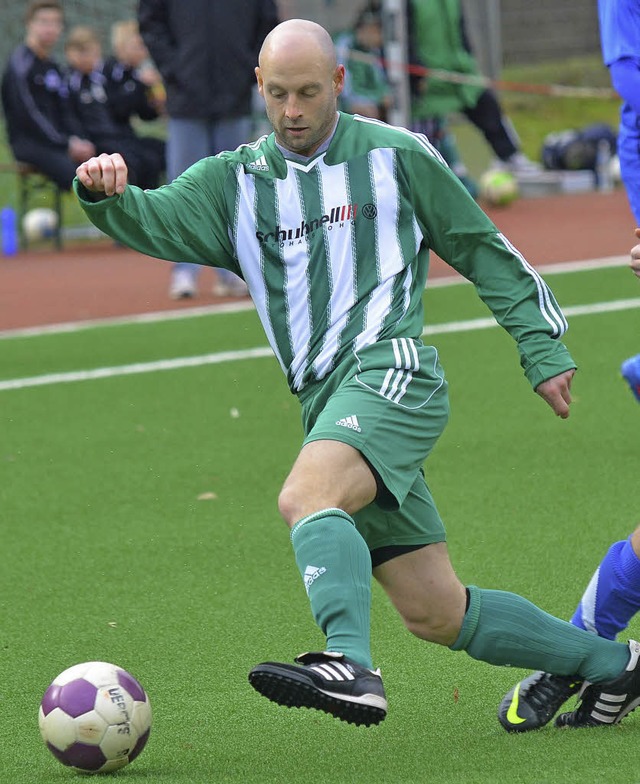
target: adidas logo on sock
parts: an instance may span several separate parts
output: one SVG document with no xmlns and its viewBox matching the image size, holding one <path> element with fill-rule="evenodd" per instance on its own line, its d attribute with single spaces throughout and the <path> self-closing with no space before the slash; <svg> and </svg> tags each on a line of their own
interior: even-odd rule
<svg viewBox="0 0 640 784">
<path fill-rule="evenodd" d="M 323 574 L 327 571 L 325 567 L 317 567 L 310 565 L 308 565 L 305 570 L 303 580 L 304 578 L 304 584 L 308 595 L 312 584 Z"/>
<path fill-rule="evenodd" d="M 363 432 L 360 426 L 356 415 L 353 415 L 342 418 L 335 423 L 336 425 L 346 427 L 353 430 L 357 432 Z"/>
<path fill-rule="evenodd" d="M 247 168 L 256 171 L 269 171 L 269 167 L 263 154 L 254 161 L 247 164 Z"/>
</svg>

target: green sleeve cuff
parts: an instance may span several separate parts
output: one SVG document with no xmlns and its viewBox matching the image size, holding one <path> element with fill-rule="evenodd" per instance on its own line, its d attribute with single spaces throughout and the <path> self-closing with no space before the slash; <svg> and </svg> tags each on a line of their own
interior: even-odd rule
<svg viewBox="0 0 640 784">
<path fill-rule="evenodd" d="M 538 341 L 534 342 L 520 343 L 519 348 L 522 366 L 526 377 L 534 390 L 543 382 L 568 370 L 575 369 L 578 367 L 564 344 L 559 341 L 546 338 L 543 345 L 537 345 Z"/>
<path fill-rule="evenodd" d="M 75 177 L 73 181 L 73 189 L 82 206 L 91 209 L 103 204 L 109 204 L 118 199 L 120 195 L 116 195 L 109 197 L 108 196 L 90 191 Z"/>
</svg>

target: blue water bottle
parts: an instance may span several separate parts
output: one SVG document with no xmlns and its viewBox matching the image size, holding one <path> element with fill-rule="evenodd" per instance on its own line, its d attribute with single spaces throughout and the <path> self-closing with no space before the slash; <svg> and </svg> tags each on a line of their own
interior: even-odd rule
<svg viewBox="0 0 640 784">
<path fill-rule="evenodd" d="M 16 212 L 12 207 L 6 206 L 0 212 L 0 228 L 2 248 L 3 255 L 8 256 L 15 255 L 19 249 L 19 244 L 17 218 Z"/>
</svg>

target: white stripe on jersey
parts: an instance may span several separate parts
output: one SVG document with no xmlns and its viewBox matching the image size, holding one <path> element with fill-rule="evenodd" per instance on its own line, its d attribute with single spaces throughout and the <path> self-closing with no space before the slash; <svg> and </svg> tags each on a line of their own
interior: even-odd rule
<svg viewBox="0 0 640 784">
<path fill-rule="evenodd" d="M 241 266 L 244 278 L 250 290 L 252 298 L 269 343 L 283 371 L 286 376 L 287 369 L 280 354 L 269 316 L 269 312 L 266 287 L 261 266 L 250 264 L 246 266 Z M 257 259 L 261 258 L 260 245 L 256 237 L 257 226 L 255 220 L 255 210 L 247 210 L 241 208 L 236 217 L 235 225 L 236 235 L 231 238 L 237 250 L 238 258 L 241 264 L 242 258 Z M 255 175 L 246 176 L 243 168 L 240 164 L 236 170 L 236 178 L 240 192 L 240 200 L 251 204 L 255 204 Z"/>
<path fill-rule="evenodd" d="M 328 230 L 324 228 L 324 241 L 329 250 L 330 299 L 328 315 L 330 326 L 324 337 L 323 346 L 314 363 L 314 370 L 318 378 L 322 378 L 330 370 L 339 345 L 340 334 L 344 327 L 344 321 L 333 322 L 333 315 L 337 313 L 346 313 L 355 304 L 356 294 L 355 282 L 356 272 L 354 257 L 353 232 Z M 318 169 L 323 213 L 328 215 L 334 205 L 352 204 L 347 179 L 347 169 L 342 166 L 327 167 L 323 160 Z"/>
<path fill-rule="evenodd" d="M 520 252 L 502 233 L 498 233 L 498 236 L 508 250 L 518 258 L 526 272 L 531 275 L 535 282 L 538 290 L 538 301 L 541 314 L 553 329 L 553 337 L 561 337 L 567 331 L 568 325 L 564 316 L 559 308 L 554 307 L 552 296 L 548 287 L 540 275 L 529 263 Z"/>
<path fill-rule="evenodd" d="M 300 388 L 302 381 L 302 376 L 305 371 L 311 333 L 311 317 L 309 284 L 307 268 L 308 241 L 306 235 L 298 243 L 284 243 L 281 252 L 284 266 L 285 284 L 285 299 L 288 316 L 289 337 L 293 356 L 290 371 L 295 389 Z M 287 161 L 289 172 L 286 180 L 274 179 L 277 201 L 278 226 L 298 227 L 312 216 L 304 215 L 296 174 L 291 171 Z"/>
<path fill-rule="evenodd" d="M 376 342 L 380 330 L 384 324 L 384 320 L 390 311 L 392 303 L 393 279 L 384 281 L 377 289 L 375 298 L 367 303 L 365 317 L 365 323 L 362 332 L 357 336 L 355 348 L 357 350 Z"/>
</svg>

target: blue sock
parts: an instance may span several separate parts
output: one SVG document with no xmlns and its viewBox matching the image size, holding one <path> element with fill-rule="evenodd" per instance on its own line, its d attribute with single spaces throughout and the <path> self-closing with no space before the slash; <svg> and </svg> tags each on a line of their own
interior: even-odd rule
<svg viewBox="0 0 640 784">
<path fill-rule="evenodd" d="M 617 542 L 611 546 L 592 578 L 571 620 L 574 625 L 609 639 L 615 639 L 618 633 L 627 627 L 628 623 L 640 608 L 640 561 L 633 550 L 630 539 Z"/>
<path fill-rule="evenodd" d="M 344 511 L 337 509 L 327 509 L 302 519 L 291 530 L 291 539 L 297 564 L 307 591 L 314 619 L 326 636 L 326 650 L 341 653 L 361 665 L 372 669 L 370 646 L 370 612 L 372 567 L 369 549 L 355 526 L 353 519 Z"/>
</svg>

